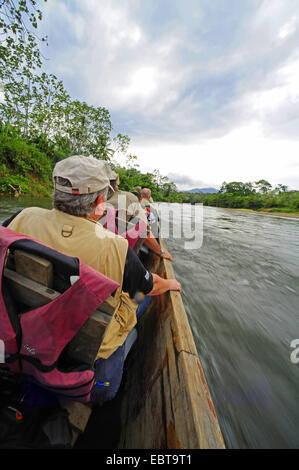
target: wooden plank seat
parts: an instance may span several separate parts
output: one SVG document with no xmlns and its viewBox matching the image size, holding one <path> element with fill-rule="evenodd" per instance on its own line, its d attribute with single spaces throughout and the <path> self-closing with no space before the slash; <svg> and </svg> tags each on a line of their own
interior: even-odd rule
<svg viewBox="0 0 299 470">
<path fill-rule="evenodd" d="M 30 309 L 39 307 L 46 304 L 57 298 L 61 293 L 53 289 L 53 267 L 51 262 L 40 257 L 16 249 L 13 254 L 11 252 L 9 267 L 5 265 L 3 275 L 14 298 L 21 305 Z M 111 306 L 104 302 L 89 318 L 77 333 L 68 345 L 66 354 L 69 360 L 82 362 L 91 366 L 94 364 L 105 330 L 111 319 L 113 312 Z M 87 423 L 92 410 L 90 406 L 82 403 L 64 400 L 61 405 L 68 410 L 69 416 L 69 420 L 73 430 L 73 445 L 80 433 L 84 432 Z"/>
</svg>

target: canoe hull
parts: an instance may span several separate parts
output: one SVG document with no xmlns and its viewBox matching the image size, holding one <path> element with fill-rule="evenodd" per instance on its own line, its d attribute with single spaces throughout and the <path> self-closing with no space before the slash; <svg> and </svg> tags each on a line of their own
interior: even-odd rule
<svg viewBox="0 0 299 470">
<path fill-rule="evenodd" d="M 120 412 L 121 428 L 118 447 L 122 449 L 195 449 L 208 448 L 219 449 L 225 447 L 217 418 L 203 370 L 197 352 L 180 293 L 175 291 L 153 298 L 151 304 L 140 320 L 138 326 L 138 339 L 127 359 L 122 387 Z M 156 257 L 152 271 L 165 278 L 175 278 L 171 262 Z"/>
</svg>

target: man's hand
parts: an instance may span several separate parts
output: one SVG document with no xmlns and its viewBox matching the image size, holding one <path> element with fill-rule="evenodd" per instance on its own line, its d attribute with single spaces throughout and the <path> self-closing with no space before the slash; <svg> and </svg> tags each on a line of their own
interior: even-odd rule
<svg viewBox="0 0 299 470">
<path fill-rule="evenodd" d="M 180 283 L 175 279 L 170 279 L 169 282 L 169 290 L 173 291 L 177 291 L 181 292 L 182 291 L 182 287 Z"/>
<path fill-rule="evenodd" d="M 145 245 L 146 246 L 157 255 L 161 257 L 170 261 L 172 261 L 172 257 L 168 251 L 166 249 L 161 255 L 161 248 L 159 244 L 150 231 L 146 238 L 144 243 Z"/>
<path fill-rule="evenodd" d="M 152 273 L 153 279 L 153 287 L 152 291 L 147 295 L 152 296 L 154 296 L 162 294 L 168 291 L 177 291 L 181 292 L 182 290 L 181 284 L 175 279 L 164 279 L 159 276 L 156 274 Z"/>
<path fill-rule="evenodd" d="M 162 253 L 161 257 L 170 261 L 173 261 L 173 259 L 170 253 L 166 250 L 164 250 L 163 255 Z"/>
</svg>

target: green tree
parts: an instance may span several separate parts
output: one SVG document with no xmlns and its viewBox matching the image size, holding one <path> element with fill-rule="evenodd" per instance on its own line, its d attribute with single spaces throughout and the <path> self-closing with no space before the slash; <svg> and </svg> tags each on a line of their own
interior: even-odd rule
<svg viewBox="0 0 299 470">
<path fill-rule="evenodd" d="M 130 140 L 128 136 L 124 136 L 120 133 L 113 137 L 112 132 L 113 129 L 109 111 L 103 107 L 96 107 L 89 105 L 85 102 L 81 102 L 77 100 L 72 101 L 70 99 L 63 108 L 62 118 L 58 120 L 59 127 L 55 130 L 53 130 L 53 134 L 67 140 L 69 144 L 70 152 L 88 155 L 92 155 L 96 158 L 110 160 L 116 152 L 125 152 L 129 144 Z"/>
<path fill-rule="evenodd" d="M 260 181 L 255 182 L 255 186 L 258 192 L 265 194 L 269 193 L 272 187 L 272 185 L 267 181 L 263 179 L 259 180 Z"/>
<path fill-rule="evenodd" d="M 2 71 L 9 62 L 19 63 L 23 60 L 24 46 L 27 41 L 32 47 L 32 59 L 33 63 L 40 67 L 42 62 L 39 47 L 40 41 L 45 42 L 47 37 L 38 38 L 35 31 L 37 30 L 38 22 L 42 20 L 42 12 L 39 6 L 41 0 L 0 0 L 0 29 L 1 33 L 0 44 L 0 62 Z"/>
<path fill-rule="evenodd" d="M 228 183 L 224 182 L 223 182 L 219 192 L 222 193 L 228 193 L 238 195 L 245 196 L 249 195 L 254 192 L 253 184 L 249 182 L 245 183 L 241 182 L 234 182 L 236 181 Z"/>
<path fill-rule="evenodd" d="M 39 46 L 46 38 L 39 39 L 35 32 L 39 22 L 42 18 L 42 13 L 39 8 L 40 0 L 2 0 L 0 5 L 0 81 L 4 89 L 5 104 L 1 103 L 1 118 L 7 122 L 13 124 L 20 124 L 23 130 L 24 134 L 28 134 L 29 130 L 30 111 L 34 102 L 34 96 L 35 76 L 33 72 L 41 67 L 42 63 L 41 55 Z"/>
<path fill-rule="evenodd" d="M 275 192 L 280 193 L 284 193 L 288 191 L 288 186 L 282 184 L 278 184 L 276 188 L 275 187 Z"/>
</svg>

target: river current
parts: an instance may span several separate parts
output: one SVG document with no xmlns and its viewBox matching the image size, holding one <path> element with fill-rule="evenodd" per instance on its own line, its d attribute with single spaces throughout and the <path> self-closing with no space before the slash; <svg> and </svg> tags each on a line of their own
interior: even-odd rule
<svg viewBox="0 0 299 470">
<path fill-rule="evenodd" d="M 233 449 L 247 448 L 258 449 L 299 448 L 299 364 L 295 359 L 299 357 L 291 343 L 297 338 L 299 343 L 299 219 L 264 215 L 208 207 L 204 207 L 202 224 L 194 225 L 194 230 L 202 230 L 202 245 L 187 249 L 184 241 L 170 236 L 166 241 L 167 247 L 173 257 L 173 264 L 177 279 L 182 283 L 183 290 L 182 295 L 200 359 L 203 366 L 226 446 Z M 0 197 L 0 223 L 20 208 L 33 205 L 50 208 L 52 202 L 48 199 L 20 199 Z M 181 221 L 181 205 L 174 207 L 172 225 L 174 230 Z M 157 205 L 158 209 L 164 205 Z"/>
</svg>

